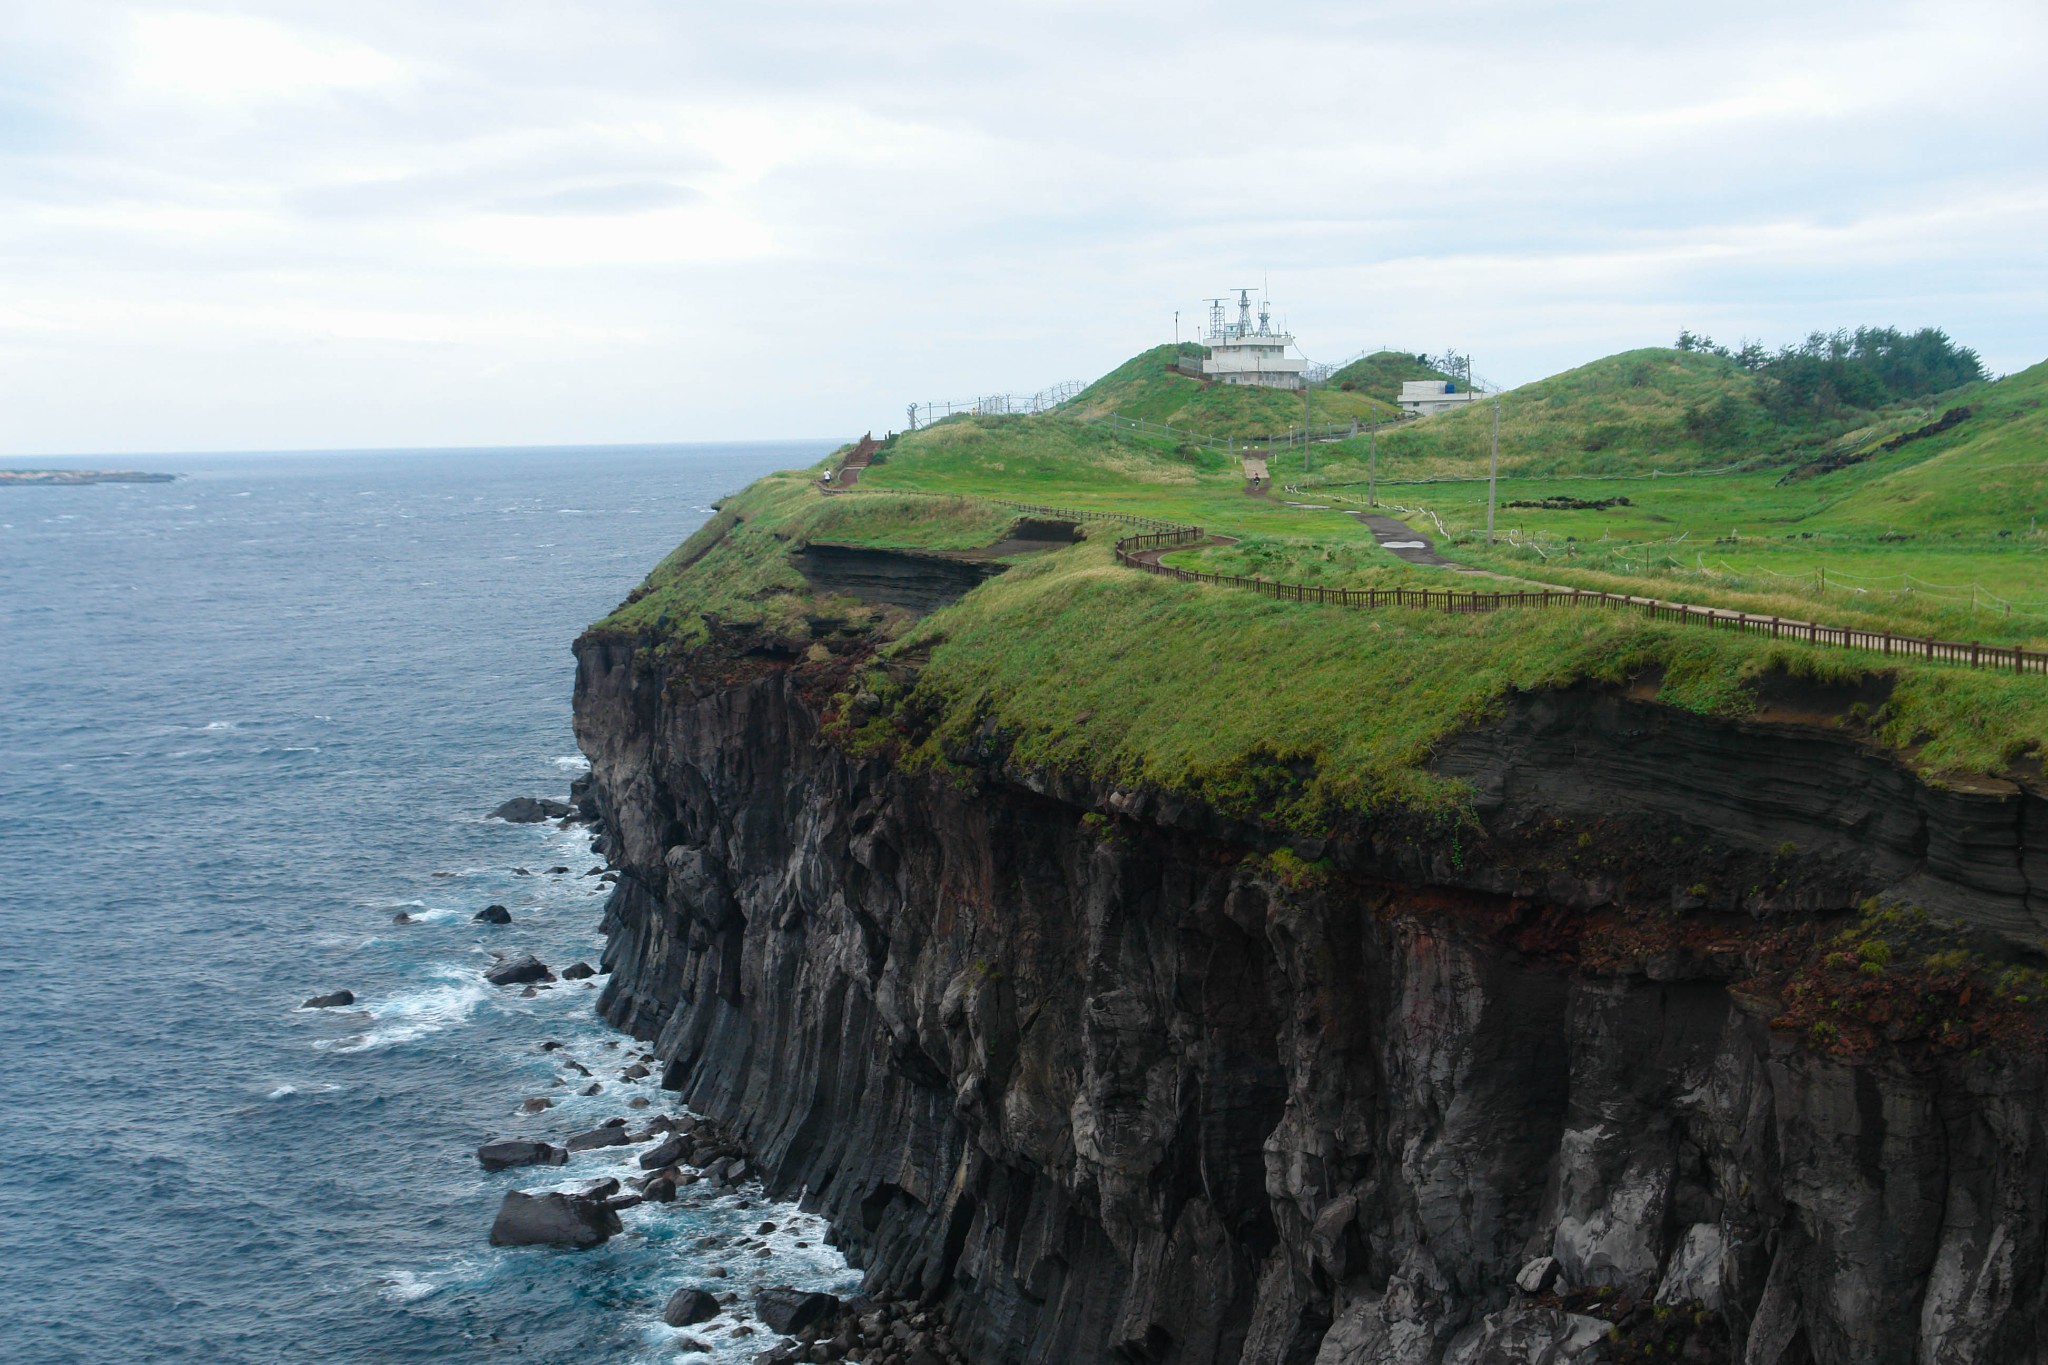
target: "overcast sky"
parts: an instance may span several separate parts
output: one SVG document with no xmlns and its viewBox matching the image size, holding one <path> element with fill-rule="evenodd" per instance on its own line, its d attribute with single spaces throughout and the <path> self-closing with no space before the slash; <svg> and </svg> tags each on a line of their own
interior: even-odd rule
<svg viewBox="0 0 2048 1365">
<path fill-rule="evenodd" d="M 842 436 L 901 424 L 904 404 L 1086 379 L 1194 322 L 1204 296 L 1264 280 L 1310 358 L 1337 361 L 1368 347 L 1471 350 L 1481 375 L 1516 384 L 1622 348 L 1670 343 L 1680 328 L 1771 342 L 1858 322 L 1943 326 L 2006 371 L 2048 354 L 2048 6 L 2037 0 L 1379 4 L 1037 3 L 356 0 L 186 5 L 0 0 L 0 453 L 59 453 Z"/>
</svg>

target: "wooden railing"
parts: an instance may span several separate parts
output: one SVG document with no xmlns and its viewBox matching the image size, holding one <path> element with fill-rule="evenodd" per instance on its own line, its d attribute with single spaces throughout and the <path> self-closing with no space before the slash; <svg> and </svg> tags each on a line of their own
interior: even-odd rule
<svg viewBox="0 0 2048 1365">
<path fill-rule="evenodd" d="M 1172 579 L 1241 588 L 1281 600 L 1354 608 L 1410 607 L 1456 614 L 1476 614 L 1508 609 L 1545 608 L 1634 610 L 1652 619 L 1739 631 L 1811 644 L 1867 650 L 1888 657 L 1956 664 L 1976 669 L 2048 674 L 2048 651 L 1938 639 L 1759 615 L 1601 591 L 1554 589 L 1485 591 L 1396 587 L 1347 589 L 1182 569 L 1139 557 L 1148 551 L 1188 548 L 1211 539 L 1204 528 L 1124 513 L 1069 508 L 929 490 L 855 487 L 844 491 L 877 495 L 951 497 L 994 504 L 1026 514 L 1062 519 L 1114 522 L 1152 528 L 1115 541 L 1115 558 L 1123 565 Z"/>
<path fill-rule="evenodd" d="M 1140 557 L 1146 551 L 1188 547 L 1209 539 L 1201 527 L 1179 526 L 1167 530 L 1121 538 L 1114 547 L 1118 563 L 1182 581 L 1239 587 L 1282 600 L 1356 608 L 1413 607 L 1457 614 L 1473 614 L 1518 608 L 1632 609 L 1654 619 L 1739 631 L 1812 644 L 1869 650 L 1885 656 L 2019 673 L 2048 673 L 2048 652 L 1973 642 L 1951 641 L 1794 620 L 1613 593 L 1564 589 L 1468 591 L 1400 587 L 1344 589 L 1182 569 Z"/>
</svg>

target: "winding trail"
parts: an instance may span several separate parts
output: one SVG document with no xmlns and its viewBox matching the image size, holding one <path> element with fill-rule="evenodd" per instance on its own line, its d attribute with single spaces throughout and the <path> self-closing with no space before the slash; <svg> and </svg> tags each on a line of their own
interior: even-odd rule
<svg viewBox="0 0 2048 1365">
<path fill-rule="evenodd" d="M 1382 514 L 1346 510 L 1345 514 L 1368 528 L 1381 548 L 1406 562 L 1418 565 L 1445 568 L 1453 572 L 1478 576 L 1499 577 L 1465 564 L 1450 560 L 1437 553 L 1430 537 L 1396 518 Z"/>
</svg>

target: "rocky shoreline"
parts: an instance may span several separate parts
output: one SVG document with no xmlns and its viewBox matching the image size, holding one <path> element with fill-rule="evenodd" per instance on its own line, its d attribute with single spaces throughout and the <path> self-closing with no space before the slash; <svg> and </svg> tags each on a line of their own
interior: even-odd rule
<svg viewBox="0 0 2048 1365">
<path fill-rule="evenodd" d="M 749 1295 L 733 1287 L 734 1265 L 774 1259 L 769 1237 L 780 1229 L 749 1154 L 731 1126 L 684 1110 L 649 1114 L 655 1102 L 637 1095 L 626 1102 L 627 1112 L 551 1140 L 522 1136 L 488 1138 L 474 1153 L 483 1171 L 561 1167 L 582 1153 L 613 1154 L 619 1173 L 504 1191 L 488 1237 L 491 1246 L 589 1250 L 628 1230 L 621 1215 L 644 1205 L 698 1208 L 728 1198 L 736 1210 L 768 1212 L 749 1235 L 698 1237 L 691 1249 L 719 1262 L 673 1289 L 661 1314 L 668 1326 L 692 1330 L 674 1340 L 675 1350 L 709 1352 L 758 1336 L 761 1348 L 750 1353 L 751 1365 L 793 1365 L 797 1362 L 847 1362 L 851 1365 L 967 1365 L 938 1314 L 914 1300 L 861 1294 L 850 1298 L 784 1285 L 758 1287 Z M 655 1051 L 625 1049 L 599 1069 L 576 1059 L 556 1040 L 541 1042 L 562 1078 L 587 1079 L 582 1096 L 603 1094 L 606 1080 L 642 1082 L 660 1065 Z M 558 973 L 530 953 L 505 950 L 483 971 L 486 982 L 529 995 L 567 981 L 591 982 L 596 970 L 580 961 Z M 597 821 L 586 776 L 572 785 L 568 801 L 516 796 L 489 814 L 514 824 L 553 821 L 563 827 Z M 519 1112 L 537 1116 L 554 1107 L 550 1097 L 535 1094 L 522 1100 Z M 510 924 L 510 913 L 495 904 L 473 916 L 479 923 Z M 345 989 L 307 1002 L 307 1008 L 350 1003 Z M 584 874 L 617 883 L 618 869 L 594 867 Z M 541 875 L 568 873 L 557 865 Z"/>
</svg>

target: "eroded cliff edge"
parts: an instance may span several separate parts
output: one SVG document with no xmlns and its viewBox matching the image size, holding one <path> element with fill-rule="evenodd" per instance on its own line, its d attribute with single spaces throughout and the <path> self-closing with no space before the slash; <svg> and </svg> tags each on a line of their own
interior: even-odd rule
<svg viewBox="0 0 2048 1365">
<path fill-rule="evenodd" d="M 1627 1359 L 1653 1339 L 1696 1361 L 2041 1361 L 2047 1164 L 2040 1062 L 1995 1040 L 1926 1047 L 1927 1021 L 1878 1020 L 1870 1047 L 1832 1051 L 1788 1030 L 1783 935 L 1887 893 L 1959 914 L 2009 945 L 2032 941 L 2047 910 L 2043 802 L 2014 782 L 1935 790 L 1841 734 L 1784 717 L 1718 722 L 1596 688 L 1526 696 L 1437 758 L 1479 792 L 1472 824 L 1365 819 L 1298 845 L 1178 795 L 1013 768 L 993 731 L 943 769 L 911 770 L 825 738 L 851 667 L 837 655 L 712 648 L 664 665 L 629 641 L 590 636 L 579 647 L 576 717 L 621 882 L 608 910 L 607 1016 L 655 1045 L 687 1102 L 735 1123 L 776 1187 L 807 1192 L 878 1286 L 941 1303 L 977 1362 L 1482 1362 Z"/>
</svg>

